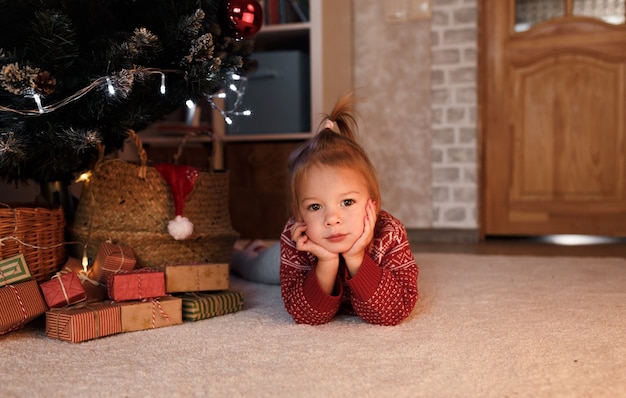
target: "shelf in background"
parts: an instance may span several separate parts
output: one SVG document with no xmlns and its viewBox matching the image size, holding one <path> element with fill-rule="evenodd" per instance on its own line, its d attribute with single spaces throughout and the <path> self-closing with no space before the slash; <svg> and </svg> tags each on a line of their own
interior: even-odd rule
<svg viewBox="0 0 626 398">
<path fill-rule="evenodd" d="M 264 51 L 280 49 L 299 49 L 309 52 L 309 38 L 311 26 L 311 22 L 302 22 L 300 23 L 295 23 L 268 25 L 264 26 L 253 39 L 255 43 L 255 51 Z"/>
<path fill-rule="evenodd" d="M 285 32 L 294 32 L 294 33 L 299 31 L 306 32 L 310 30 L 311 24 L 310 22 L 295 22 L 297 23 L 274 24 L 264 25 L 258 33 L 255 38 L 262 37 L 276 33 L 281 34 Z"/>
<path fill-rule="evenodd" d="M 262 134 L 240 134 L 226 135 L 219 138 L 225 142 L 232 142 L 255 141 L 277 141 L 300 140 L 305 140 L 312 137 L 312 133 L 304 132 L 306 133 L 284 133 Z"/>
<path fill-rule="evenodd" d="M 178 146 L 184 138 L 187 143 L 206 143 L 215 141 L 224 142 L 246 142 L 269 141 L 292 141 L 305 140 L 311 137 L 313 133 L 307 132 L 283 133 L 253 134 L 239 134 L 223 135 L 219 134 L 213 135 L 211 126 L 207 125 L 194 126 L 182 125 L 160 125 L 158 129 L 154 130 L 147 130 L 140 132 L 139 136 L 144 144 L 170 146 Z M 195 133 L 195 135 L 186 135 L 190 133 Z"/>
</svg>

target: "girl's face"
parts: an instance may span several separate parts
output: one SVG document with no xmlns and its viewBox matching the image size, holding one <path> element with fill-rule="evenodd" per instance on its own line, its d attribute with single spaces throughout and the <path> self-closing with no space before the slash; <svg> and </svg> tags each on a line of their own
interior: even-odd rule
<svg viewBox="0 0 626 398">
<path fill-rule="evenodd" d="M 302 219 L 306 224 L 306 234 L 311 241 L 334 253 L 345 253 L 363 233 L 366 214 L 365 208 L 369 198 L 368 188 L 363 177 L 357 172 L 347 167 L 333 167 L 316 165 L 311 168 L 300 186 L 300 194 L 299 213 Z"/>
</svg>

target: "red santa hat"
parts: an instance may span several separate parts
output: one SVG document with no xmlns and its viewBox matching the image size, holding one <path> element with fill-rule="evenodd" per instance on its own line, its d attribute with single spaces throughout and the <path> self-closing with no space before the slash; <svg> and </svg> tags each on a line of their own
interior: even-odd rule
<svg viewBox="0 0 626 398">
<path fill-rule="evenodd" d="M 175 211 L 175 219 L 168 221 L 168 232 L 175 240 L 184 240 L 190 237 L 193 232 L 193 224 L 188 218 L 183 216 L 183 211 L 185 202 L 191 193 L 199 176 L 199 170 L 194 167 L 185 165 L 165 164 L 155 166 L 162 178 L 169 184 L 174 203 Z"/>
</svg>

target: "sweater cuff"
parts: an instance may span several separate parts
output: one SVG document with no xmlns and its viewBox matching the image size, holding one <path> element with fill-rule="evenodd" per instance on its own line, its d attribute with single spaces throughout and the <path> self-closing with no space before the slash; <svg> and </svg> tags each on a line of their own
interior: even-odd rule
<svg viewBox="0 0 626 398">
<path fill-rule="evenodd" d="M 356 299 L 362 302 L 368 301 L 374 294 L 379 285 L 382 278 L 383 269 L 376 264 L 369 256 L 365 255 L 363 262 L 354 277 L 351 278 L 346 268 L 346 280 L 352 291 Z"/>
<path fill-rule="evenodd" d="M 334 311 L 339 305 L 343 293 L 343 289 L 339 278 L 336 278 L 335 285 L 333 292 L 338 294 L 336 295 L 329 295 L 324 292 L 321 287 L 314 268 L 312 268 L 305 280 L 303 286 L 303 292 L 306 300 L 312 308 L 319 312 L 323 312 Z"/>
</svg>

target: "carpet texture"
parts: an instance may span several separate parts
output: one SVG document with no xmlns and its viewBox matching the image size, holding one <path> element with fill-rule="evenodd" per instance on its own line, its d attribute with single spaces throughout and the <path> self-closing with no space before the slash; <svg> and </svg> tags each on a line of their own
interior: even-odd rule
<svg viewBox="0 0 626 398">
<path fill-rule="evenodd" d="M 279 287 L 250 283 L 233 277 L 231 286 L 243 293 L 247 308 L 238 313 L 154 330 L 125 333 L 77 344 L 46 338 L 42 326 L 35 324 L 0 337 L 0 393 L 5 397 L 353 397 L 609 397 L 626 396 L 626 259 L 609 258 L 521 257 L 445 254 L 415 254 L 420 268 L 419 284 L 420 298 L 412 316 L 399 326 L 385 327 L 366 324 L 354 317 L 340 317 L 322 326 L 295 325 L 283 308 Z"/>
</svg>

